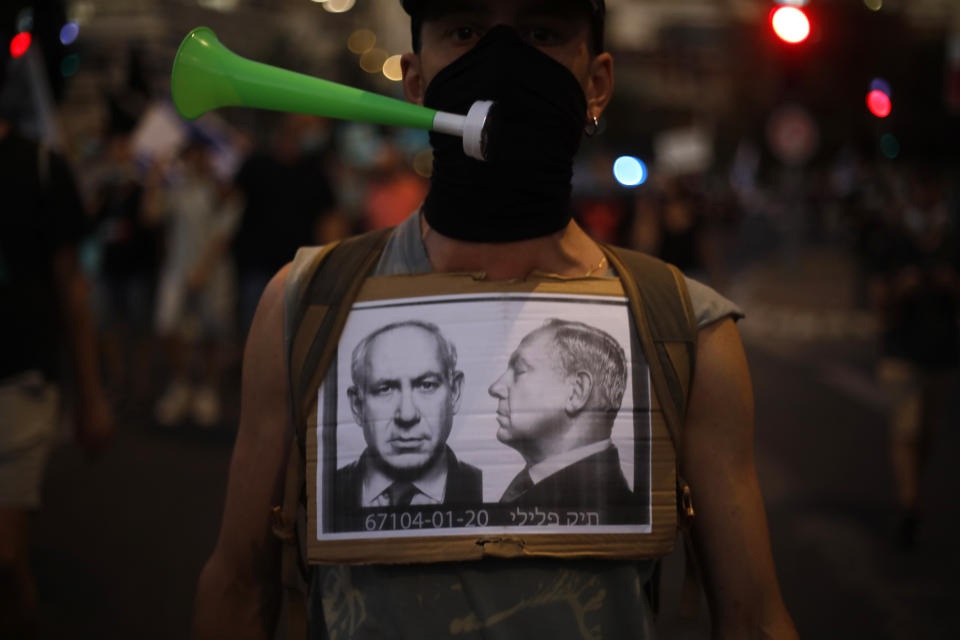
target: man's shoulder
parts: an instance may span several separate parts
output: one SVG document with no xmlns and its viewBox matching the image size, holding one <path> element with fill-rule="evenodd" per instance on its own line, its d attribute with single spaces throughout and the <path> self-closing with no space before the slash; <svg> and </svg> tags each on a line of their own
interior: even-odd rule
<svg viewBox="0 0 960 640">
<path fill-rule="evenodd" d="M 739 306 L 708 285 L 687 276 L 674 266 L 654 256 L 632 249 L 607 245 L 608 249 L 612 251 L 618 256 L 635 280 L 647 286 L 653 281 L 643 276 L 653 272 L 658 272 L 664 286 L 676 290 L 681 297 L 688 296 L 698 330 L 719 320 L 729 317 L 735 320 L 741 319 L 745 315 Z M 660 301 L 667 299 L 660 296 L 655 296 Z"/>
<path fill-rule="evenodd" d="M 335 475 L 337 480 L 343 480 L 354 476 L 360 473 L 361 465 L 361 459 L 359 458 L 337 469 Z"/>
<path fill-rule="evenodd" d="M 288 263 L 273 274 L 262 294 L 260 304 L 272 308 L 278 305 L 282 306 L 284 301 L 284 295 L 291 269 L 292 263 Z"/>
<path fill-rule="evenodd" d="M 602 450 L 576 461 L 560 469 L 538 482 L 520 498 L 519 504 L 534 506 L 574 506 L 597 507 L 604 504 L 619 504 L 634 501 L 634 495 L 627 484 L 623 472 L 616 447 L 612 445 Z"/>
<path fill-rule="evenodd" d="M 537 483 L 536 486 L 543 491 L 559 491 L 564 494 L 575 488 L 595 487 L 599 485 L 609 486 L 618 484 L 623 477 L 618 451 L 613 444 L 609 447 L 573 462 L 557 470 Z"/>
<path fill-rule="evenodd" d="M 620 470 L 619 454 L 615 445 L 611 444 L 603 449 L 571 463 L 557 473 L 587 473 L 587 477 L 597 477 L 615 469 Z"/>
<path fill-rule="evenodd" d="M 286 373 L 286 358 L 282 334 L 284 317 L 284 290 L 287 270 L 284 266 L 268 283 L 258 304 L 244 350 L 242 390 L 246 411 L 252 415 L 268 414 L 288 416 L 289 388 Z M 280 420 L 280 428 L 289 429 L 289 420 Z"/>
<path fill-rule="evenodd" d="M 450 467 L 459 473 L 472 476 L 481 477 L 483 472 L 477 467 L 458 458 L 452 449 L 447 445 L 447 453 L 450 464 Z"/>
<path fill-rule="evenodd" d="M 456 466 L 455 464 L 456 471 L 460 476 L 472 482 L 482 482 L 482 470 L 474 465 L 461 461 L 457 461 Z"/>
<path fill-rule="evenodd" d="M 335 503 L 341 509 L 351 509 L 361 506 L 363 477 L 362 455 L 361 457 L 337 469 L 335 473 L 334 483 L 335 491 Z"/>
<path fill-rule="evenodd" d="M 482 502 L 482 471 L 478 467 L 459 460 L 448 445 L 447 449 L 448 463 L 447 495 L 444 502 L 468 504 Z"/>
</svg>

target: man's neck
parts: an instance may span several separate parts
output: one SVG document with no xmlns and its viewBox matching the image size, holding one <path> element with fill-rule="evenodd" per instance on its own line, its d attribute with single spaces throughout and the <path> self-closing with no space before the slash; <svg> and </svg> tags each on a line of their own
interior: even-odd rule
<svg viewBox="0 0 960 640">
<path fill-rule="evenodd" d="M 402 479 L 412 482 L 417 489 L 432 500 L 442 501 L 444 497 L 449 461 L 449 450 L 445 445 L 439 455 L 425 468 L 418 473 L 416 478 Z M 382 493 L 392 484 L 398 480 L 395 473 L 378 467 L 367 449 L 361 458 L 362 482 L 362 506 L 375 506 L 375 502 Z"/>
<path fill-rule="evenodd" d="M 586 443 L 575 448 L 558 453 L 529 466 L 528 471 L 533 482 L 537 483 L 559 471 L 591 456 L 600 453 L 612 445 L 611 439 L 607 439 Z"/>
<path fill-rule="evenodd" d="M 516 447 L 528 466 L 532 466 L 559 455 L 591 445 L 601 441 L 609 441 L 611 432 L 610 426 L 602 431 L 592 431 L 584 429 L 582 424 L 569 424 L 565 427 L 556 429 L 550 436 L 526 440 L 521 447 Z"/>
<path fill-rule="evenodd" d="M 499 243 L 474 243 L 449 238 L 432 229 L 421 213 L 421 230 L 423 242 L 432 266 L 438 272 L 461 271 L 484 271 L 488 279 L 495 280 L 523 279 L 536 271 L 570 277 L 604 274 L 606 265 L 604 256 L 598 245 L 573 221 L 560 231 L 550 235 L 522 241 Z"/>
</svg>

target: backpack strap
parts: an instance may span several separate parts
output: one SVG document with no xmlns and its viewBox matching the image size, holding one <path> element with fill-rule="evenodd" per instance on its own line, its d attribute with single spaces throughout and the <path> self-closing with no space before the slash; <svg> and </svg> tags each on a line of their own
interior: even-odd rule
<svg viewBox="0 0 960 640">
<path fill-rule="evenodd" d="M 677 465 L 677 497 L 682 526 L 687 526 L 694 515 L 689 487 L 679 474 L 682 446 L 682 429 L 686 413 L 687 401 L 694 373 L 697 335 L 697 324 L 684 278 L 677 268 L 651 256 L 638 252 L 606 245 L 600 245 L 608 260 L 618 273 L 629 303 L 642 349 L 646 355 L 654 388 L 675 450 Z"/>
<path fill-rule="evenodd" d="M 679 614 L 682 618 L 695 619 L 699 617 L 702 586 L 689 528 L 694 518 L 694 510 L 689 486 L 680 473 L 682 437 L 688 399 L 695 368 L 698 325 L 686 284 L 681 272 L 674 266 L 642 253 L 619 248 L 601 245 L 610 263 L 617 271 L 629 301 L 642 348 L 648 359 L 654 389 L 661 406 L 676 454 L 678 523 L 683 532 L 684 573 Z M 646 592 L 656 614 L 659 608 L 660 567 L 658 562 L 653 576 Z"/>
<path fill-rule="evenodd" d="M 284 333 L 291 398 L 291 419 L 294 435 L 287 464 L 282 504 L 273 508 L 273 533 L 281 542 L 281 573 L 287 613 L 286 633 L 289 639 L 305 640 L 307 629 L 307 591 L 310 574 L 305 560 L 306 526 L 304 503 L 306 487 L 305 482 L 305 412 L 317 392 L 335 351 L 339 337 L 360 288 L 379 258 L 393 229 L 382 229 L 321 247 L 309 247 L 299 250 L 289 271 L 285 294 Z"/>
<path fill-rule="evenodd" d="M 295 436 L 291 444 L 286 469 L 281 505 L 275 506 L 273 510 L 273 533 L 281 542 L 281 581 L 284 593 L 284 604 L 286 608 L 286 635 L 289 640 L 305 640 L 307 627 L 306 595 L 307 591 L 307 573 L 304 567 L 304 557 L 298 535 L 301 526 L 299 505 L 300 487 L 304 482 L 304 467 L 299 463 L 305 453 L 300 442 Z M 319 247 L 304 247 L 298 250 L 288 272 L 284 296 L 284 340 L 288 373 L 292 367 L 297 320 L 291 310 L 300 308 L 299 302 L 303 297 L 307 286 L 327 255 L 339 243 L 335 242 Z M 291 425 L 296 425 L 296 417 L 300 411 L 291 392 Z"/>
<path fill-rule="evenodd" d="M 295 328 L 288 357 L 294 425 L 298 442 L 303 446 L 305 435 L 304 409 L 309 406 L 317 392 L 338 345 L 338 340 L 354 302 L 367 276 L 376 264 L 393 229 L 387 228 L 373 231 L 344 240 L 316 257 L 312 276 L 302 278 L 302 294 L 289 302 L 287 310 L 293 313 L 291 326 Z"/>
</svg>

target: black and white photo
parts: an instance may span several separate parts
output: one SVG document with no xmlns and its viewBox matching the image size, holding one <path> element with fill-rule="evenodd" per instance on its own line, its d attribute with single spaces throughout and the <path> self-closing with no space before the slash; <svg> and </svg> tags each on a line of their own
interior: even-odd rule
<svg viewBox="0 0 960 640">
<path fill-rule="evenodd" d="M 489 534 L 523 531 L 535 533 L 645 533 L 651 531 L 649 378 L 646 363 L 632 336 L 625 298 L 572 294 L 482 293 L 360 302 L 354 305 L 339 342 L 336 358 L 319 392 L 317 414 L 316 512 L 318 541 L 442 535 Z"/>
<path fill-rule="evenodd" d="M 436 326 L 428 322 L 409 320 L 384 326 L 365 337 L 353 351 L 351 359 L 351 385 L 346 391 L 356 424 L 362 429 L 366 447 L 358 459 L 336 470 L 336 499 L 337 508 L 346 510 L 352 507 L 397 507 L 456 503 L 475 504 L 482 501 L 482 477 L 479 468 L 459 461 L 447 443 L 460 402 L 464 374 L 456 369 L 456 347 L 447 341 Z"/>
<path fill-rule="evenodd" d="M 627 361 L 623 347 L 609 334 L 585 323 L 553 318 L 524 338 L 510 356 L 506 371 L 490 386 L 489 392 L 497 401 L 498 440 L 518 451 L 523 457 L 526 465 L 507 487 L 499 502 L 523 506 L 591 510 L 632 506 L 635 501 L 622 470 L 617 449 L 611 441 L 614 420 L 620 409 L 626 385 Z"/>
</svg>

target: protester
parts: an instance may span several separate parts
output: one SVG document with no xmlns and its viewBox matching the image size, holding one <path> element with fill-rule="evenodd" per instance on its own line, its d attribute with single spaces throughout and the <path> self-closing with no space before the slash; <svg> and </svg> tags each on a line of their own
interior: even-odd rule
<svg viewBox="0 0 960 640">
<path fill-rule="evenodd" d="M 536 271 L 570 277 L 613 277 L 603 251 L 571 220 L 570 185 L 573 159 L 585 126 L 593 131 L 613 92 L 613 59 L 603 48 L 604 4 L 599 0 L 447 2 L 405 0 L 402 6 L 411 14 L 414 52 L 402 56 L 404 92 L 409 101 L 461 114 L 478 98 L 495 98 L 501 111 L 490 132 L 487 164 L 468 159 L 458 138 L 433 133 L 434 173 L 424 204 L 393 231 L 373 275 L 442 272 L 483 272 L 490 281 L 522 279 Z M 308 637 L 553 637 L 583 637 L 585 628 L 602 637 L 651 638 L 653 616 L 643 588 L 653 580 L 655 562 L 576 560 L 540 557 L 421 565 L 315 566 L 309 577 Z M 741 315 L 736 306 L 701 284 L 685 281 L 699 324 L 696 365 L 683 432 L 680 472 L 690 484 L 698 510 L 693 532 L 703 572 L 716 637 L 797 637 L 780 595 L 753 457 L 753 419 L 750 377 L 734 319 Z M 288 276 L 292 290 L 297 276 L 285 268 L 268 284 L 253 323 L 244 363 L 243 405 L 219 541 L 199 580 L 194 631 L 199 638 L 266 638 L 275 628 L 281 591 L 278 554 L 269 513 L 278 502 L 294 428 L 290 419 L 290 390 L 283 333 Z"/>
<path fill-rule="evenodd" d="M 144 188 L 142 171 L 135 162 L 131 136 L 134 121 L 127 117 L 113 116 L 105 140 L 105 161 L 93 174 L 93 197 L 90 205 L 93 212 L 94 237 L 99 256 L 96 272 L 96 302 L 99 339 L 109 386 L 117 397 L 140 403 L 147 401 L 152 386 L 153 340 L 152 319 L 161 241 L 160 221 L 151 218 L 143 205 Z"/>
<path fill-rule="evenodd" d="M 329 124 L 314 117 L 295 114 L 284 114 L 266 151 L 256 151 L 245 160 L 235 177 L 235 185 L 243 197 L 244 207 L 232 247 L 239 274 L 240 316 L 241 332 L 249 329 L 257 302 L 272 274 L 289 260 L 289 256 L 304 242 L 319 242 L 322 236 L 337 235 L 336 224 L 329 221 L 336 207 L 336 197 L 326 173 L 324 146 Z"/>
<path fill-rule="evenodd" d="M 166 220 L 167 240 L 158 293 L 156 325 L 170 362 L 171 382 L 156 404 L 155 419 L 163 427 L 176 426 L 189 415 L 196 424 L 203 427 L 215 427 L 221 420 L 220 384 L 233 343 L 237 276 L 228 250 L 240 213 L 240 203 L 236 194 L 216 180 L 211 159 L 212 149 L 205 141 L 192 140 L 181 153 L 179 163 L 169 177 L 170 183 L 164 186 L 160 172 L 155 172 L 148 188 L 146 208 L 152 217 Z"/>
<path fill-rule="evenodd" d="M 880 316 L 881 346 L 878 374 L 890 401 L 888 430 L 889 450 L 899 510 L 898 544 L 905 549 L 914 545 L 923 510 L 923 474 L 960 360 L 960 330 L 957 323 L 960 306 L 960 279 L 956 228 L 948 215 L 945 183 L 936 171 L 920 168 L 909 175 L 903 199 L 891 199 L 885 216 L 873 227 L 867 244 L 872 272 L 869 279 L 871 299 Z"/>
<path fill-rule="evenodd" d="M 38 632 L 37 590 L 29 559 L 31 513 L 40 508 L 42 483 L 47 457 L 57 438 L 63 385 L 72 391 L 76 439 L 89 453 L 97 453 L 112 433 L 113 422 L 99 376 L 93 324 L 88 303 L 88 285 L 77 263 L 76 248 L 84 227 L 84 213 L 71 172 L 65 160 L 46 145 L 21 137 L 0 98 L 0 192 L 5 200 L 0 222 L 0 394 L 0 638 L 35 637 Z M 0 51 L 0 95 L 4 90 L 7 59 Z M 65 350 L 69 367 L 62 373 L 60 363 Z"/>
</svg>

